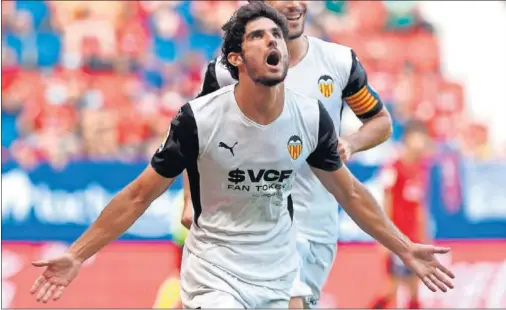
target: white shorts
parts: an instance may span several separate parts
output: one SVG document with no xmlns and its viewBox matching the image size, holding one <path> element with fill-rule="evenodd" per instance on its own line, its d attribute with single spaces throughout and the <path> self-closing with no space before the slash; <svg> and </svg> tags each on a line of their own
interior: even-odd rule
<svg viewBox="0 0 506 310">
<path fill-rule="evenodd" d="M 180 294 L 183 307 L 192 309 L 203 308 L 245 308 L 288 308 L 290 297 L 290 290 L 277 290 L 244 282 L 220 268 L 203 260 L 192 253 L 184 246 L 183 253 L 181 271 L 181 290 Z"/>
<path fill-rule="evenodd" d="M 332 268 L 337 249 L 337 243 L 327 244 L 318 243 L 305 239 L 297 238 L 297 248 L 300 259 L 300 266 L 299 277 L 294 282 L 291 293 L 291 297 L 303 297 L 307 306 L 316 306 L 317 303 L 321 295 L 321 291 Z"/>
</svg>

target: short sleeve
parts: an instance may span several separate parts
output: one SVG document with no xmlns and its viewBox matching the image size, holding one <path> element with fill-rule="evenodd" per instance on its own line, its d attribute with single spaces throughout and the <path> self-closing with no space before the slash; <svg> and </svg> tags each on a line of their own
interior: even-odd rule
<svg viewBox="0 0 506 310">
<path fill-rule="evenodd" d="M 346 86 L 343 90 L 343 98 L 357 117 L 363 120 L 370 118 L 378 114 L 383 108 L 383 104 L 380 97 L 373 87 L 369 84 L 367 74 L 365 69 L 359 61 L 357 56 L 353 50 L 351 50 L 351 58 L 352 64 L 349 79 Z"/>
<path fill-rule="evenodd" d="M 180 108 L 178 113 L 172 120 L 166 137 L 157 151 L 156 151 L 151 160 L 151 165 L 156 172 L 162 176 L 168 178 L 172 178 L 176 177 L 186 169 L 192 161 L 196 161 L 198 156 L 198 134 L 196 121 L 190 105 L 187 103 Z"/>
<path fill-rule="evenodd" d="M 326 171 L 334 171 L 339 169 L 343 166 L 338 150 L 338 140 L 333 121 L 321 102 L 319 100 L 319 118 L 318 139 L 317 146 L 307 159 L 307 163 L 312 167 Z"/>
</svg>

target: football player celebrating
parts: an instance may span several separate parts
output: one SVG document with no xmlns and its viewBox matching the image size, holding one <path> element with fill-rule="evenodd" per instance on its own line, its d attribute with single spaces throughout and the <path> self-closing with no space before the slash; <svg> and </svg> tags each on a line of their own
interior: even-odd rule
<svg viewBox="0 0 506 310">
<path fill-rule="evenodd" d="M 338 135 L 344 106 L 348 105 L 357 117 L 363 122 L 363 126 L 356 132 L 348 136 L 340 137 L 338 148 L 342 161 L 346 162 L 355 153 L 369 149 L 380 144 L 391 136 L 391 119 L 379 96 L 369 84 L 366 72 L 353 50 L 349 47 L 324 41 L 317 38 L 304 35 L 304 28 L 307 11 L 307 1 L 264 1 L 264 3 L 274 8 L 287 18 L 289 31 L 287 44 L 290 55 L 289 71 L 285 84 L 303 94 L 321 101 L 331 116 Z M 294 185 L 293 198 L 298 234 L 297 238 L 301 261 L 300 279 L 294 285 L 292 307 L 302 308 L 303 303 L 307 306 L 316 305 L 327 277 L 332 267 L 337 248 L 338 230 L 338 213 L 335 199 L 325 188 L 306 164 L 299 173 Z M 237 82 L 217 58 L 208 64 L 200 96 L 210 93 L 222 87 Z M 187 177 L 185 173 L 185 202 L 182 220 L 182 224 L 189 228 L 193 221 L 193 213 Z"/>
</svg>

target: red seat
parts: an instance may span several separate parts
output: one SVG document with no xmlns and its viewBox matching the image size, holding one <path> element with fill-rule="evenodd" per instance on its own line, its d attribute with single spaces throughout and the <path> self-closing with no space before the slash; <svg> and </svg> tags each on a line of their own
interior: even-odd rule
<svg viewBox="0 0 506 310">
<path fill-rule="evenodd" d="M 366 35 L 357 33 L 352 33 L 348 34 L 342 34 L 334 38 L 334 41 L 338 43 L 349 46 L 354 49 L 361 62 L 369 64 L 376 70 L 384 71 L 392 73 L 395 73 L 400 71 L 404 64 L 404 48 L 402 45 L 402 39 L 394 34 L 386 33 L 370 34 Z"/>
<path fill-rule="evenodd" d="M 8 68 L 3 68 L 1 69 L 2 79 L 1 87 L 2 91 L 6 90 L 15 82 L 18 77 L 20 73 L 20 69 L 17 67 L 12 67 Z"/>
<path fill-rule="evenodd" d="M 436 103 L 440 85 L 441 81 L 441 76 L 438 74 L 417 74 L 415 73 L 414 77 L 417 86 L 414 100 L 415 102 L 414 111 L 415 109 L 414 115 L 419 119 L 424 121 L 428 121 L 432 118 L 435 117 L 438 112 L 436 108 Z"/>
<path fill-rule="evenodd" d="M 41 73 L 37 71 L 20 71 L 12 81 L 10 86 L 7 92 L 10 92 L 26 104 L 28 102 L 33 102 L 39 104 L 44 101 L 44 85 L 42 81 Z"/>
<path fill-rule="evenodd" d="M 378 41 L 377 46 L 382 42 L 382 53 L 378 53 L 378 69 L 386 71 L 393 73 L 399 72 L 403 67 L 405 63 L 406 58 L 405 54 L 405 47 L 402 38 L 395 33 L 391 32 L 392 33 L 385 33 L 381 35 L 377 35 L 372 41 L 376 40 Z M 374 46 L 371 46 L 371 50 L 374 51 Z"/>
<path fill-rule="evenodd" d="M 422 87 L 421 82 L 417 75 L 412 73 L 399 73 L 396 79 L 396 82 L 394 86 L 394 90 L 395 100 L 399 102 L 399 104 L 407 105 L 412 109 L 414 109 L 420 100 L 421 94 L 423 91 Z"/>
<path fill-rule="evenodd" d="M 421 73 L 416 75 L 419 81 L 421 89 L 423 90 L 420 95 L 420 100 L 428 100 L 435 101 L 438 94 L 440 90 L 440 86 L 443 81 L 442 76 L 438 73 Z"/>
<path fill-rule="evenodd" d="M 387 11 L 385 7 L 381 1 L 348 1 L 347 14 L 347 16 L 352 23 L 354 24 L 353 27 L 356 32 L 365 33 L 374 33 L 379 32 L 383 30 L 386 23 L 387 15 Z"/>
<path fill-rule="evenodd" d="M 471 156 L 475 158 L 485 159 L 489 159 L 491 154 L 491 150 L 489 146 L 489 128 L 484 124 L 477 122 L 472 121 L 468 121 L 463 124 L 459 132 L 458 139 L 460 146 L 461 151 L 465 154 Z"/>
<path fill-rule="evenodd" d="M 459 84 L 454 82 L 448 81 L 442 81 L 439 86 L 439 88 L 436 103 L 436 109 L 439 114 L 443 114 L 450 115 L 460 114 L 464 112 L 464 94 L 463 87 Z"/>
<path fill-rule="evenodd" d="M 28 101 L 20 116 L 22 123 L 26 124 L 35 130 L 49 129 L 57 133 L 62 133 L 70 131 L 77 125 L 78 119 L 78 115 L 74 106 L 66 104 L 62 105 L 57 105 L 47 104 L 46 102 Z"/>
<path fill-rule="evenodd" d="M 148 47 L 149 43 L 148 34 L 145 28 L 141 24 L 137 22 L 138 23 L 126 23 L 123 28 L 118 29 L 117 37 L 119 50 L 123 54 L 132 57 L 141 57 L 146 51 Z"/>
<path fill-rule="evenodd" d="M 415 69 L 420 72 L 434 72 L 439 70 L 440 66 L 440 52 L 437 37 L 425 31 L 419 31 L 411 36 L 406 47 L 407 51 L 407 58 L 413 65 Z"/>
<path fill-rule="evenodd" d="M 435 114 L 433 118 L 432 118 L 426 122 L 430 135 L 434 138 L 439 141 L 448 141 L 455 138 L 459 132 L 458 128 L 459 118 L 447 115 Z"/>
<path fill-rule="evenodd" d="M 130 145 L 132 144 L 137 145 L 149 138 L 150 134 L 149 126 L 146 122 L 144 117 L 142 117 L 136 109 L 131 107 L 129 108 L 125 107 L 118 110 L 118 118 L 117 129 L 118 131 L 120 144 L 125 144 Z"/>
<path fill-rule="evenodd" d="M 95 72 L 89 74 L 90 87 L 100 90 L 104 97 L 104 107 L 110 107 L 128 105 L 129 100 L 128 95 L 128 80 L 133 77 L 129 75 L 121 75 L 113 73 L 105 72 Z"/>
<path fill-rule="evenodd" d="M 366 68 L 369 82 L 372 86 L 378 93 L 384 101 L 389 101 L 393 100 L 394 95 L 393 88 L 395 84 L 395 80 L 396 78 L 394 74 L 387 72 L 380 71 L 374 70 L 370 70 L 367 66 Z"/>
</svg>

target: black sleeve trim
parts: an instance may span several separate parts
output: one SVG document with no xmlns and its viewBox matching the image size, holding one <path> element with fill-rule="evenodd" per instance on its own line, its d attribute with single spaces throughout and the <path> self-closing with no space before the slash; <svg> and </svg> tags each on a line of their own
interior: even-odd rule
<svg viewBox="0 0 506 310">
<path fill-rule="evenodd" d="M 351 65 L 350 75 L 346 86 L 343 90 L 342 94 L 343 98 L 349 97 L 355 94 L 361 90 L 368 82 L 367 78 L 367 74 L 364 68 L 358 60 L 355 52 L 351 49 L 352 67 Z"/>
<path fill-rule="evenodd" d="M 168 178 L 172 178 L 176 177 L 186 169 L 191 164 L 197 160 L 199 151 L 199 147 L 197 125 L 193 112 L 189 103 L 187 103 L 180 108 L 179 113 L 175 116 L 171 122 L 169 131 L 165 140 L 158 150 L 156 151 L 151 160 L 151 165 L 156 172 L 162 176 Z"/>
<path fill-rule="evenodd" d="M 353 50 L 351 50 L 352 64 L 349 79 L 342 96 L 356 116 L 363 120 L 373 117 L 383 109 L 383 104 L 379 96 L 368 83 L 368 80 L 366 70 L 358 60 L 357 56 Z"/>
<path fill-rule="evenodd" d="M 197 98 L 200 97 L 204 96 L 220 89 L 220 87 L 216 74 L 216 59 L 215 59 L 208 63 L 206 72 L 204 78 L 202 89 L 200 93 L 198 94 Z"/>
<path fill-rule="evenodd" d="M 318 142 L 316 148 L 307 159 L 307 163 L 311 166 L 326 171 L 334 171 L 339 169 L 343 166 L 338 150 L 338 139 L 332 119 L 320 101 L 319 102 L 319 115 Z"/>
</svg>

